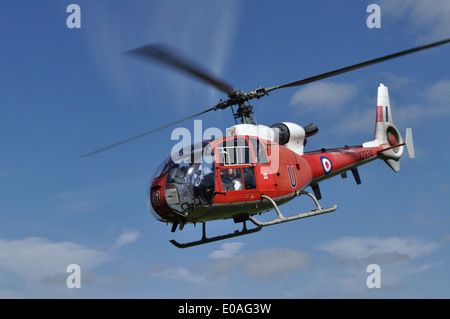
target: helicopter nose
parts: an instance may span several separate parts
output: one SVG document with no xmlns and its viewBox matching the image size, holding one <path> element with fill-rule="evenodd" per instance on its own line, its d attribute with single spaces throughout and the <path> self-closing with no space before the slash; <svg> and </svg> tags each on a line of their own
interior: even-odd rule
<svg viewBox="0 0 450 319">
<path fill-rule="evenodd" d="M 165 222 L 171 221 L 175 218 L 173 212 L 168 205 L 167 202 L 164 191 L 167 178 L 167 174 L 154 178 L 149 188 L 148 197 L 149 205 L 149 209 L 153 216 L 158 220 Z"/>
</svg>

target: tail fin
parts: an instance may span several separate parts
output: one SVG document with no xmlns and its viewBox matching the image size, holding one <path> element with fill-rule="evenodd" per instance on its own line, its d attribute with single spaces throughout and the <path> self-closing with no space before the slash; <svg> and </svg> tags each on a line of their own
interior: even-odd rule
<svg viewBox="0 0 450 319">
<path fill-rule="evenodd" d="M 404 143 L 404 140 L 397 128 L 393 123 L 388 91 L 387 87 L 380 83 L 377 96 L 377 104 L 376 121 L 374 141 L 366 143 L 362 146 L 379 145 L 384 145 L 389 149 L 379 154 L 381 157 L 396 173 L 400 170 L 400 165 L 399 161 L 403 153 L 404 145 L 391 148 L 393 146 Z M 413 150 L 412 141 L 412 133 L 411 129 L 408 129 L 407 137 L 407 146 Z"/>
</svg>

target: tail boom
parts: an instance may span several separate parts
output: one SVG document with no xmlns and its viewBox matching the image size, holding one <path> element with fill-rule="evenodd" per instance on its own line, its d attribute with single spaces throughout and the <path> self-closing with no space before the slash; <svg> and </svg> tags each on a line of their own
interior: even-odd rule
<svg viewBox="0 0 450 319">
<path fill-rule="evenodd" d="M 308 162 L 312 170 L 312 180 L 310 184 L 313 185 L 337 175 L 344 174 L 346 171 L 356 169 L 357 167 L 372 161 L 380 157 L 380 154 L 384 151 L 384 147 L 380 145 L 377 146 L 365 147 L 361 145 L 355 146 L 346 146 L 341 148 L 329 149 L 324 149 L 305 153 L 304 157 Z"/>
<path fill-rule="evenodd" d="M 412 143 L 412 133 L 411 129 L 407 129 L 406 138 L 406 142 L 394 124 L 389 99 L 388 88 L 380 82 L 378 89 L 374 140 L 355 146 L 332 149 L 326 149 L 310 152 L 305 152 L 304 158 L 308 161 L 312 169 L 313 175 L 310 185 L 315 185 L 321 181 L 332 177 L 342 173 L 345 178 L 345 172 L 351 169 L 358 183 L 359 180 L 356 169 L 359 166 L 372 161 L 378 158 L 382 159 L 397 173 L 400 169 L 399 161 L 403 153 L 405 144 L 407 146 L 410 157 L 414 157 L 414 151 Z"/>
<path fill-rule="evenodd" d="M 400 169 L 400 165 L 399 161 L 403 153 L 405 144 L 407 146 L 410 157 L 414 157 L 414 151 L 412 141 L 412 131 L 409 127 L 407 130 L 407 139 L 405 141 L 397 128 L 394 124 L 391 111 L 388 89 L 383 83 L 379 84 L 377 98 L 377 109 L 374 141 L 362 144 L 366 147 L 379 145 L 385 149 L 380 154 L 380 158 L 384 160 L 388 166 L 390 166 L 397 173 Z"/>
</svg>

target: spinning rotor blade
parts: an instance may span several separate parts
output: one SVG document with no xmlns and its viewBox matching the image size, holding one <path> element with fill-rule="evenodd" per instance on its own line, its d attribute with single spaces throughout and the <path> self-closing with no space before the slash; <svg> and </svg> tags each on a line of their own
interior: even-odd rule
<svg viewBox="0 0 450 319">
<path fill-rule="evenodd" d="M 223 92 L 229 95 L 232 90 L 232 87 L 223 81 L 212 75 L 192 61 L 189 60 L 176 53 L 166 45 L 159 43 L 157 44 L 150 44 L 142 46 L 124 53 L 126 55 L 132 55 L 147 60 L 155 60 L 168 65 L 184 72 L 213 86 Z M 91 156 L 104 151 L 147 135 L 181 122 L 198 116 L 213 110 L 227 107 L 218 105 L 201 112 L 165 125 L 160 127 L 140 134 L 135 136 L 104 147 L 80 156 L 81 158 Z"/>
<path fill-rule="evenodd" d="M 258 99 L 266 95 L 271 91 L 282 88 L 299 86 L 368 66 L 406 55 L 448 43 L 450 42 L 450 38 L 444 40 L 402 51 L 335 70 L 303 79 L 296 81 L 273 87 L 263 88 L 259 88 L 251 92 L 233 91 L 232 87 L 221 80 L 211 75 L 193 62 L 183 58 L 162 44 L 151 44 L 140 47 L 125 53 L 151 60 L 157 60 L 161 62 L 183 71 L 215 87 L 228 95 L 229 98 L 206 110 L 182 119 L 118 142 L 83 155 L 79 157 L 87 157 L 139 138 L 170 126 L 206 113 L 213 110 L 224 109 L 233 105 L 243 105 L 243 103 L 255 98 Z"/>
<path fill-rule="evenodd" d="M 344 73 L 361 68 L 382 62 L 402 56 L 441 45 L 450 42 L 450 38 L 445 40 L 444 40 L 425 45 L 402 51 L 364 62 L 356 64 L 318 75 L 274 87 L 266 88 L 263 90 L 267 93 L 274 90 L 287 87 L 292 87 L 304 85 L 313 82 L 327 78 Z"/>
<path fill-rule="evenodd" d="M 80 158 L 87 157 L 94 155 L 120 145 L 134 140 L 163 129 L 165 128 L 181 122 L 198 116 L 213 110 L 216 110 L 216 106 L 201 112 L 182 119 L 176 121 L 165 125 L 160 127 L 140 134 L 115 143 L 101 148 L 91 152 L 85 154 L 80 156 Z"/>
<path fill-rule="evenodd" d="M 210 74 L 192 61 L 190 61 L 176 53 L 165 45 L 161 44 L 148 44 L 126 52 L 127 55 L 134 55 L 145 59 L 156 60 L 189 74 L 215 87 L 221 91 L 227 94 L 232 90 L 232 87 L 223 81 Z"/>
</svg>

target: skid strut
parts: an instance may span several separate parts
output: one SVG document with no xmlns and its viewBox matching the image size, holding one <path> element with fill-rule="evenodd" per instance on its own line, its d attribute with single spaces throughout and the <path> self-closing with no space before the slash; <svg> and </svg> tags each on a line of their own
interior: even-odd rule
<svg viewBox="0 0 450 319">
<path fill-rule="evenodd" d="M 317 208 L 305 213 L 301 213 L 296 215 L 286 217 L 282 215 L 276 203 L 273 199 L 268 196 L 262 194 L 260 199 L 265 199 L 269 201 L 273 206 L 279 218 L 265 222 L 259 221 L 253 217 L 249 217 L 249 220 L 257 226 L 262 227 L 273 225 L 294 220 L 310 217 L 335 211 L 337 208 L 337 204 L 329 208 L 322 208 L 317 199 L 311 193 L 303 191 L 297 191 L 296 196 L 304 195 L 308 195 L 314 201 Z"/>
</svg>

